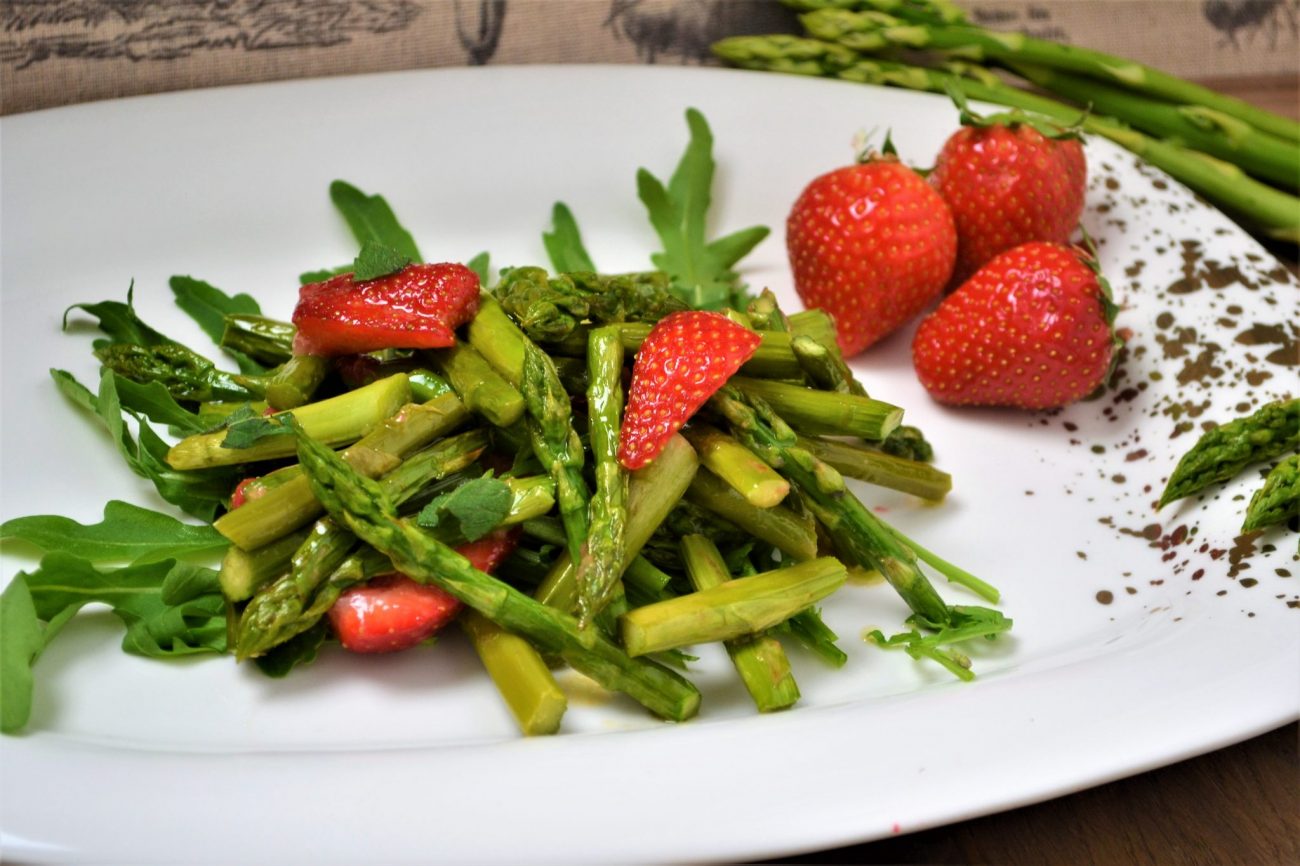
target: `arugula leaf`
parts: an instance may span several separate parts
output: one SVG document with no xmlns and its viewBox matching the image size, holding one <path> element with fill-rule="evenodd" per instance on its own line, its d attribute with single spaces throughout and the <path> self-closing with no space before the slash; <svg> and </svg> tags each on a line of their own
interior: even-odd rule
<svg viewBox="0 0 1300 866">
<path fill-rule="evenodd" d="M 412 236 L 399 222 L 386 200 L 381 195 L 368 195 L 345 181 L 335 180 L 330 186 L 329 192 L 331 199 L 344 218 L 358 242 L 363 245 L 368 241 L 378 242 L 395 250 L 413 262 L 421 262 L 422 258 Z"/>
<path fill-rule="evenodd" d="M 569 208 L 563 202 L 555 202 L 552 214 L 552 231 L 543 233 L 543 242 L 554 270 L 559 273 L 586 272 L 595 272 L 596 268 L 584 245 L 575 219 Z"/>
<path fill-rule="evenodd" d="M 475 272 L 479 279 L 480 287 L 485 290 L 488 289 L 491 277 L 490 270 L 490 255 L 486 250 L 478 254 L 468 261 L 466 265 L 469 269 Z"/>
<path fill-rule="evenodd" d="M 254 659 L 255 664 L 266 676 L 274 678 L 284 678 L 296 667 L 314 662 L 328 634 L 327 620 L 320 620 L 317 624 L 269 650 L 265 654 Z"/>
<path fill-rule="evenodd" d="M 324 269 L 313 271 L 305 272 L 299 275 L 299 279 L 300 285 L 306 285 L 326 281 L 341 274 L 350 273 L 353 269 L 353 264 L 349 264 L 329 269 Z"/>
<path fill-rule="evenodd" d="M 227 433 L 221 443 L 221 448 L 236 449 L 247 448 L 264 439 L 278 436 L 293 435 L 293 431 L 282 418 L 256 416 L 236 419 L 227 425 Z M 233 413 L 231 419 L 236 418 Z"/>
<path fill-rule="evenodd" d="M 227 638 L 225 603 L 214 570 L 168 560 L 101 571 L 84 559 L 64 552 L 47 553 L 36 572 L 18 574 L 0 596 L 0 694 L 0 729 L 9 734 L 23 728 L 31 713 L 33 664 L 66 622 L 88 603 L 106 603 L 127 627 L 122 649 L 133 654 L 157 658 L 225 651 Z"/>
<path fill-rule="evenodd" d="M 133 280 L 128 289 L 126 303 L 114 301 L 74 304 L 65 310 L 63 318 L 63 329 L 67 330 L 69 313 L 76 308 L 89 313 L 97 319 L 99 328 L 114 342 L 130 343 L 145 346 L 151 346 L 175 342 L 146 324 L 136 315 L 133 304 L 133 295 L 134 285 Z"/>
<path fill-rule="evenodd" d="M 663 251 L 651 255 L 655 267 L 670 274 L 676 294 L 696 308 L 714 309 L 726 306 L 740 289 L 737 275 L 731 268 L 769 234 L 769 229 L 762 226 L 751 227 L 706 243 L 707 221 L 715 165 L 712 154 L 713 138 L 703 115 L 693 107 L 686 112 L 690 140 L 667 186 L 643 167 L 637 174 L 638 195 L 646 208 L 651 222 L 663 246 Z"/>
<path fill-rule="evenodd" d="M 366 240 L 353 264 L 353 279 L 357 281 L 369 280 L 396 273 L 411 263 L 411 258 L 379 241 Z"/>
<path fill-rule="evenodd" d="M 512 498 L 509 486 L 500 480 L 489 476 L 484 476 L 470 481 L 450 492 L 437 497 L 426 505 L 417 516 L 417 524 L 427 528 L 435 528 L 449 517 L 455 520 L 461 533 L 470 542 L 484 536 L 503 522 L 509 514 Z"/>
<path fill-rule="evenodd" d="M 108 371 L 114 378 L 120 404 L 124 408 L 140 414 L 157 423 L 165 424 L 186 434 L 206 432 L 207 425 L 200 419 L 199 415 L 184 408 L 173 398 L 169 390 L 162 383 L 155 381 L 143 385 L 132 381 L 118 374 Z"/>
<path fill-rule="evenodd" d="M 165 460 L 170 446 L 160 438 L 138 414 L 122 408 L 116 388 L 116 376 L 107 370 L 101 375 L 99 394 L 92 393 L 66 371 L 50 370 L 58 389 L 75 403 L 95 416 L 106 429 L 129 467 L 134 473 L 151 481 L 164 499 L 205 522 L 211 522 L 218 509 L 224 507 L 235 478 L 230 470 L 182 471 L 172 469 Z M 124 419 L 124 414 L 138 422 L 138 439 L 132 435 Z"/>
<path fill-rule="evenodd" d="M 183 523 L 169 515 L 113 499 L 105 505 L 101 523 L 84 525 L 64 516 L 40 515 L 15 518 L 0 524 L 0 538 L 14 538 L 36 546 L 47 552 L 60 551 L 81 557 L 91 562 L 121 562 L 146 563 L 163 559 L 224 549 L 230 543 L 210 525 L 197 526 Z"/>
<path fill-rule="evenodd" d="M 247 294 L 241 293 L 232 297 L 208 283 L 189 276 L 176 275 L 171 277 L 169 282 L 176 304 L 190 316 L 214 342 L 220 343 L 225 329 L 225 316 L 236 314 L 261 315 L 261 309 L 256 300 Z"/>
</svg>

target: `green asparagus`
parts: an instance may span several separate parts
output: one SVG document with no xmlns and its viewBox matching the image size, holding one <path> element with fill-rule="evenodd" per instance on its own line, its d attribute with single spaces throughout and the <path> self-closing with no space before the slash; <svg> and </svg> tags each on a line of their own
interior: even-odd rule
<svg viewBox="0 0 1300 866">
<path fill-rule="evenodd" d="M 1250 532 L 1281 523 L 1300 514 L 1300 454 L 1293 454 L 1280 461 L 1266 476 L 1263 486 L 1254 493 L 1248 506 L 1242 532 Z"/>
<path fill-rule="evenodd" d="M 1213 484 L 1231 479 L 1249 465 L 1278 457 L 1300 445 L 1300 398 L 1266 404 L 1253 414 L 1225 423 L 1206 432 L 1180 460 L 1170 477 L 1159 501 L 1158 507 L 1194 494 Z"/>
</svg>

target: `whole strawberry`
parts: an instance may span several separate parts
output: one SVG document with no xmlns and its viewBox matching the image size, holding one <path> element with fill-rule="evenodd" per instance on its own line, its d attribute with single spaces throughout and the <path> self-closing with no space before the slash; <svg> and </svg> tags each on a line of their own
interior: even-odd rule
<svg viewBox="0 0 1300 866">
<path fill-rule="evenodd" d="M 1061 407 L 1085 397 L 1103 382 L 1110 368 L 1117 342 L 1112 327 L 1115 309 L 1106 282 L 1075 249 L 1055 244 L 1031 241 L 995 257 L 943 301 L 920 325 L 913 341 L 913 361 L 919 380 L 934 399 L 946 404 L 1000 406 L 1040 409 Z"/>
<path fill-rule="evenodd" d="M 981 118 L 963 110 L 963 127 L 947 140 L 928 179 L 951 209 L 958 237 L 958 251 L 954 279 L 959 283 L 1000 252 L 1034 240 L 1065 244 L 1077 225 L 1085 203 L 1086 161 L 1078 136 L 1013 114 Z"/>
<path fill-rule="evenodd" d="M 920 313 L 940 294 L 950 279 L 956 254 L 956 234 L 951 213 L 939 195 L 916 173 L 889 154 L 824 174 L 811 182 L 795 203 L 787 221 L 787 245 L 796 290 L 806 306 L 822 308 L 835 318 L 839 346 L 846 355 L 856 354 Z"/>
</svg>

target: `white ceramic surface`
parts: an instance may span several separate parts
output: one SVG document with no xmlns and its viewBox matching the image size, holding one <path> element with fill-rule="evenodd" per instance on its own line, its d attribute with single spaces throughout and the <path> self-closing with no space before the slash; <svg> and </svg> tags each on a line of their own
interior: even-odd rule
<svg viewBox="0 0 1300 866">
<path fill-rule="evenodd" d="M 1099 241 L 1131 341 L 1118 384 L 1102 398 L 1051 414 L 946 410 L 929 401 L 909 369 L 909 331 L 888 339 L 856 364 L 872 393 L 897 403 L 926 431 L 956 486 L 943 508 L 926 508 L 900 495 L 863 494 L 908 533 L 1000 586 L 1016 629 L 1009 639 L 971 650 L 980 676 L 972 685 L 861 642 L 865 628 L 896 628 L 906 610 L 885 586 L 848 586 L 824 606 L 851 660 L 838 672 L 795 650 L 791 655 L 805 699 L 795 712 L 757 717 L 718 653 L 703 652 L 695 676 L 706 697 L 700 718 L 682 726 L 654 722 L 624 699 L 607 700 L 567 675 L 572 704 L 561 737 L 522 741 L 460 636 L 398 658 L 357 658 L 335 652 L 281 682 L 217 658 L 168 664 L 125 656 L 111 616 L 81 616 L 40 660 L 30 733 L 1 741 L 4 855 L 16 861 L 227 862 L 592 862 L 738 859 L 832 846 L 909 831 L 1040 800 L 1226 745 L 1294 719 L 1300 706 L 1296 539 L 1280 531 L 1233 543 L 1255 470 L 1205 499 L 1154 513 L 1152 504 L 1174 462 L 1196 433 L 1175 431 L 1298 390 L 1294 356 L 1300 308 L 1296 282 L 1228 219 L 1105 142 L 1091 141 L 1088 229 Z M 149 485 L 128 473 L 102 432 L 57 395 L 45 370 L 58 366 L 94 382 L 88 329 L 60 334 L 60 314 L 71 303 L 124 297 L 130 280 L 143 318 L 195 347 L 207 341 L 171 304 L 166 277 L 186 273 L 259 298 L 268 314 L 288 316 L 299 272 L 347 260 L 354 249 L 325 192 L 336 176 L 386 196 L 430 260 L 464 260 L 487 248 L 496 264 L 543 262 L 540 233 L 557 198 L 573 207 L 597 264 L 608 270 L 644 268 L 655 241 L 635 195 L 635 168 L 668 174 L 686 140 L 684 108 L 700 107 L 717 137 L 716 231 L 765 222 L 774 233 L 748 261 L 745 277 L 795 303 L 783 254 L 783 216 L 807 180 L 850 159 L 855 133 L 889 127 L 905 159 L 926 164 L 957 122 L 946 99 L 848 84 L 719 70 L 624 67 L 534 67 L 435 71 L 213 90 L 94 104 L 2 120 L 2 517 L 55 512 L 93 523 L 109 497 L 160 507 Z M 4 580 L 32 560 L 7 553 Z"/>
</svg>

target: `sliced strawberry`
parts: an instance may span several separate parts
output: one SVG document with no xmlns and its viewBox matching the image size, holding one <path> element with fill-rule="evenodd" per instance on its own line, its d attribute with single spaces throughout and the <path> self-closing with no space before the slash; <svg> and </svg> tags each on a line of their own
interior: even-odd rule
<svg viewBox="0 0 1300 866">
<path fill-rule="evenodd" d="M 619 461 L 629 470 L 639 469 L 654 459 L 673 435 L 753 354 L 761 342 L 761 336 L 718 313 L 699 311 L 684 311 L 671 314 L 658 322 L 647 337 L 636 355 L 627 406 L 622 423 L 619 447 Z"/>
<path fill-rule="evenodd" d="M 424 641 L 453 619 L 462 607 L 461 602 L 449 593 L 435 586 L 419 583 L 399 572 L 370 579 L 367 583 L 344 592 L 329 612 L 330 621 L 343 647 L 357 653 L 384 653 L 407 649 Z M 518 530 L 497 530 L 478 540 L 460 546 L 455 549 L 481 571 L 490 572 L 517 546 Z"/>
<path fill-rule="evenodd" d="M 474 272 L 459 263 L 411 264 L 393 275 L 357 282 L 347 273 L 322 282 L 303 286 L 292 319 L 298 330 L 294 343 L 294 353 L 332 356 L 394 348 L 424 349 L 454 345 L 454 330 L 474 317 L 479 305 L 479 281 Z"/>
<path fill-rule="evenodd" d="M 232 493 L 229 508 L 233 510 L 243 505 L 251 499 L 257 498 L 253 491 L 258 489 L 253 486 L 260 480 L 256 477 L 248 477 L 239 482 Z"/>
</svg>

